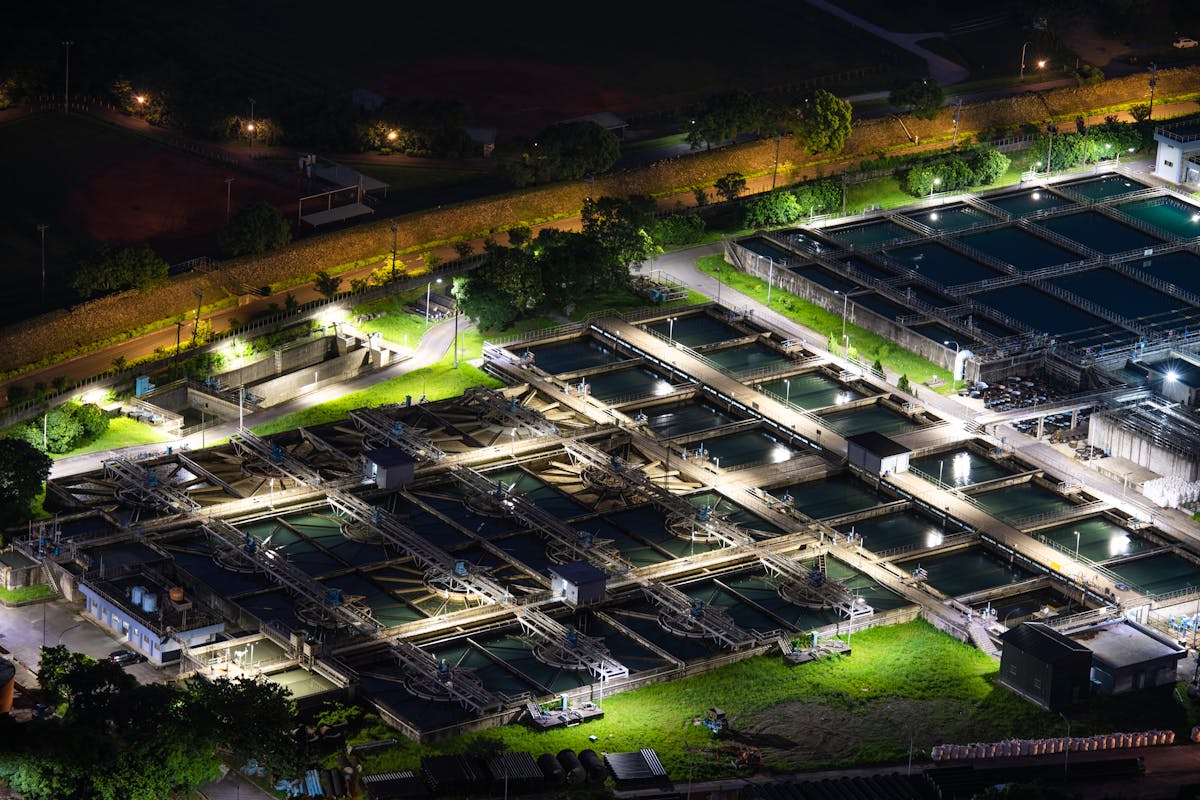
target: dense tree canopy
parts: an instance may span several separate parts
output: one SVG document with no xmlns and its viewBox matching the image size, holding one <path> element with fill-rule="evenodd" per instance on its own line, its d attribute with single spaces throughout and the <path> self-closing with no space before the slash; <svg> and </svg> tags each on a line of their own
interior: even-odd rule
<svg viewBox="0 0 1200 800">
<path fill-rule="evenodd" d="M 236 211 L 218 235 L 218 244 L 222 251 L 229 256 L 254 255 L 277 249 L 291 243 L 291 228 L 289 223 L 275 207 L 265 202 L 254 202 Z"/>
<path fill-rule="evenodd" d="M 13 438 L 0 439 L 0 523 L 11 524 L 30 519 L 30 504 L 41 491 L 52 465 L 51 459 L 37 448 L 25 441 Z"/>
<path fill-rule="evenodd" d="M 80 296 L 86 298 L 99 294 L 131 288 L 145 290 L 166 281 L 170 265 L 155 254 L 150 245 L 142 244 L 124 248 L 117 248 L 106 244 L 100 246 L 91 254 L 81 259 L 71 285 Z"/>
<path fill-rule="evenodd" d="M 64 706 L 62 717 L 18 723 L 7 717 L 0 718 L 0 778 L 31 800 L 156 800 L 192 789 L 219 774 L 218 748 L 228 753 L 237 762 L 255 757 L 276 776 L 294 777 L 300 765 L 298 745 L 289 734 L 294 726 L 294 707 L 287 690 L 274 683 L 245 680 L 194 681 L 185 685 L 139 684 L 118 665 L 96 661 L 59 647 L 44 649 L 39 672 L 41 687 Z"/>
<path fill-rule="evenodd" d="M 792 130 L 796 145 L 814 153 L 840 153 L 851 131 L 852 108 L 849 104 L 826 90 L 818 89 L 800 104 L 792 125 Z"/>
<path fill-rule="evenodd" d="M 543 129 L 534 139 L 504 161 L 506 172 L 514 185 L 520 186 L 564 180 L 576 180 L 605 172 L 615 164 L 620 155 L 619 142 L 614 134 L 591 121 L 558 123 Z"/>
</svg>

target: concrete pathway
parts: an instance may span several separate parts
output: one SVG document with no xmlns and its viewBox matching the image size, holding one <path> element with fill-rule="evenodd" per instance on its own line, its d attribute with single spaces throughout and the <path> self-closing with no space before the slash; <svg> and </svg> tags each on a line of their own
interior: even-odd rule
<svg viewBox="0 0 1200 800">
<path fill-rule="evenodd" d="M 918 45 L 917 42 L 932 38 L 944 38 L 945 34 L 941 32 L 911 33 L 899 33 L 885 29 L 878 25 L 855 15 L 826 0 L 808 0 L 809 4 L 843 20 L 925 60 L 931 77 L 941 85 L 945 86 L 966 80 L 970 73 L 967 69 Z"/>
</svg>

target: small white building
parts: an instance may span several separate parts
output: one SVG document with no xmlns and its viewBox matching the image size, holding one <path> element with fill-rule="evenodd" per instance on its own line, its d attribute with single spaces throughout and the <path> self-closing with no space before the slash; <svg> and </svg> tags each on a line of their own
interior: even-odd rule
<svg viewBox="0 0 1200 800">
<path fill-rule="evenodd" d="M 1200 116 L 1183 119 L 1159 126 L 1155 129 L 1155 139 L 1158 145 L 1154 173 L 1158 177 L 1176 183 L 1200 183 Z"/>
<path fill-rule="evenodd" d="M 224 629 L 224 622 L 205 610 L 195 607 L 180 586 L 165 585 L 159 576 L 147 573 L 135 574 L 115 580 L 79 580 L 79 590 L 84 598 L 84 613 L 117 637 L 126 639 L 128 647 L 144 655 L 150 663 L 160 666 L 180 660 L 183 643 L 194 646 L 212 642 Z"/>
<path fill-rule="evenodd" d="M 568 605 L 577 606 L 592 605 L 603 601 L 606 593 L 606 576 L 604 572 L 592 565 L 582 561 L 560 564 L 554 564 L 549 567 L 552 583 L 552 593 L 557 598 L 562 598 Z"/>
<path fill-rule="evenodd" d="M 877 432 L 869 431 L 847 437 L 847 458 L 850 465 L 858 467 L 875 476 L 882 476 L 886 474 L 904 472 L 908 470 L 911 450 L 903 445 Z"/>
</svg>

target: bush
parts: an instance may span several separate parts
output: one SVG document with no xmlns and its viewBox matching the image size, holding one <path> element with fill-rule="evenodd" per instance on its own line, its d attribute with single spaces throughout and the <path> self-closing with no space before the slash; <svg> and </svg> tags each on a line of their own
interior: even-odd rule
<svg viewBox="0 0 1200 800">
<path fill-rule="evenodd" d="M 801 208 L 795 196 L 790 192 L 776 192 L 749 202 L 746 207 L 744 222 L 744 228 L 758 228 L 770 226 L 787 224 L 795 221 L 801 215 Z"/>
<path fill-rule="evenodd" d="M 1003 154 L 991 148 L 983 148 L 978 153 L 973 162 L 975 177 L 974 183 L 981 185 L 989 185 L 995 183 L 1008 169 L 1011 163 L 1011 159 Z"/>
<path fill-rule="evenodd" d="M 673 214 L 658 221 L 655 227 L 653 235 L 654 241 L 660 245 L 685 245 L 699 241 L 705 231 L 705 223 L 700 217 L 694 214 Z"/>
</svg>

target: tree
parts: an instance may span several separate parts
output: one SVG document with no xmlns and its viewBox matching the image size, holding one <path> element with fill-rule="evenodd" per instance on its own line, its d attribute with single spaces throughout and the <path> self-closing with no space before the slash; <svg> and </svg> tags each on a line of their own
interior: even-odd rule
<svg viewBox="0 0 1200 800">
<path fill-rule="evenodd" d="M 248 205 L 236 211 L 218 235 L 218 246 L 228 256 L 254 255 L 263 253 L 283 247 L 291 242 L 291 225 L 276 208 L 268 203 L 259 201 Z"/>
<path fill-rule="evenodd" d="M 1152 111 L 1148 103 L 1138 103 L 1130 106 L 1129 111 L 1132 118 L 1138 123 L 1142 123 L 1146 121 L 1150 118 Z"/>
<path fill-rule="evenodd" d="M 717 179 L 714 184 L 717 193 L 724 201 L 732 201 L 742 194 L 746 189 L 747 185 L 747 181 L 741 173 L 735 172 L 731 172 Z"/>
<path fill-rule="evenodd" d="M 69 677 L 77 671 L 96 663 L 94 659 L 82 653 L 72 652 L 62 644 L 52 647 L 42 647 L 37 675 L 40 688 L 60 703 L 67 701 L 69 694 Z M 0 440 L 1 448 L 7 440 Z"/>
<path fill-rule="evenodd" d="M 60 407 L 48 412 L 44 418 L 44 428 L 47 452 L 55 454 L 63 454 L 69 452 L 81 437 L 83 432 L 82 427 L 70 410 L 64 407 Z"/>
<path fill-rule="evenodd" d="M 88 403 L 72 407 L 73 415 L 81 426 L 83 438 L 93 441 L 107 431 L 110 425 L 110 419 L 107 413 L 97 405 L 92 403 Z"/>
<path fill-rule="evenodd" d="M 89 256 L 81 260 L 71 283 L 73 289 L 82 297 L 87 298 L 96 294 L 118 291 L 128 288 L 136 288 L 143 291 L 167 281 L 169 264 L 155 254 L 150 245 L 142 244 L 131 247 L 118 249 L 108 245 L 101 245 Z"/>
<path fill-rule="evenodd" d="M 653 239 L 657 245 L 683 245 L 698 242 L 704 234 L 706 227 L 704 220 L 696 214 L 686 213 L 676 213 L 658 220 L 653 230 Z"/>
<path fill-rule="evenodd" d="M 653 251 L 654 244 L 648 232 L 654 225 L 654 203 L 648 196 L 632 196 L 627 198 L 587 198 L 582 209 L 583 233 L 594 240 L 606 258 L 602 257 L 595 266 L 593 286 L 600 288 L 611 288 L 624 283 L 628 277 L 629 268 L 646 260 Z"/>
<path fill-rule="evenodd" d="M 316 273 L 313 283 L 314 289 L 327 298 L 331 298 L 338 293 L 343 280 L 337 276 L 333 276 L 322 270 Z"/>
<path fill-rule="evenodd" d="M 792 132 L 798 146 L 802 146 L 811 153 L 837 153 L 841 151 L 851 131 L 852 108 L 850 104 L 842 100 L 826 90 L 818 89 L 808 98 L 802 102 L 792 121 Z"/>
<path fill-rule="evenodd" d="M 907 107 L 912 114 L 920 119 L 931 120 L 935 119 L 943 106 L 945 101 L 944 92 L 937 82 L 929 79 L 923 79 L 897 86 L 893 89 L 889 97 L 889 102 L 894 106 Z"/>
<path fill-rule="evenodd" d="M 297 744 L 290 734 L 295 724 L 295 707 L 290 690 L 276 683 L 239 678 L 235 680 L 219 678 L 214 681 L 194 680 L 187 684 L 198 727 L 232 755 L 237 764 L 254 757 L 275 775 L 292 773 L 300 767 L 300 754 Z"/>
<path fill-rule="evenodd" d="M 530 144 L 503 163 L 509 179 L 517 186 L 564 180 L 574 180 L 605 172 L 616 162 L 620 155 L 620 147 L 616 135 L 591 121 L 561 123 L 544 128 Z"/>
<path fill-rule="evenodd" d="M 758 228 L 786 224 L 794 221 L 801 215 L 801 208 L 795 196 L 791 192 L 781 191 L 768 194 L 750 201 L 746 206 L 743 227 L 750 228 Z"/>
</svg>

